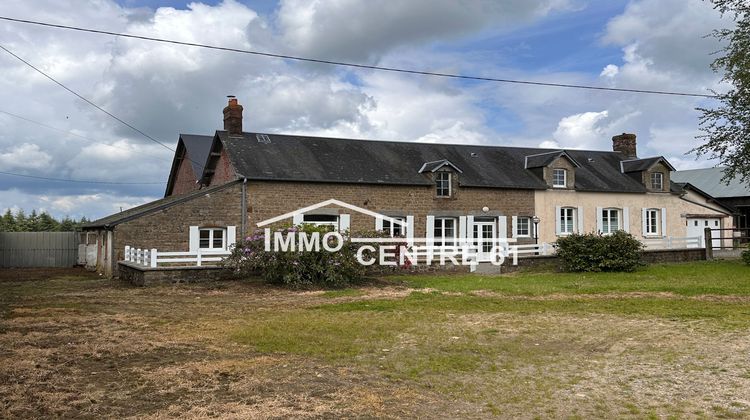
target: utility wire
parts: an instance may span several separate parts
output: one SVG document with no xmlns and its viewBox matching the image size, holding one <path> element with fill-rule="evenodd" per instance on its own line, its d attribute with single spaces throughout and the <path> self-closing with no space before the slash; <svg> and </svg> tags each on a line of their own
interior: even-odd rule
<svg viewBox="0 0 750 420">
<path fill-rule="evenodd" d="M 0 20 L 37 25 L 48 27 L 129 38 L 187 46 L 276 58 L 323 64 L 373 70 L 448 78 L 468 80 L 540 86 L 633 93 L 708 98 L 716 98 L 716 95 L 668 91 L 620 88 L 585 85 L 545 82 L 454 74 L 392 67 L 369 65 L 304 57 L 235 48 L 188 42 L 94 29 L 6 17 L 0 15 Z"/>
<path fill-rule="evenodd" d="M 12 56 L 25 64 L 45 77 L 88 104 L 97 109 L 152 141 L 160 145 L 171 152 L 176 153 L 176 150 L 157 140 L 131 124 L 123 120 L 96 104 L 81 95 L 41 70 L 29 62 L 25 60 L 8 49 L 4 46 L 0 44 L 0 48 Z M 193 160 L 186 156 L 187 159 L 196 164 L 201 168 L 204 169 L 204 164 Z M 7 173 L 10 175 L 24 176 L 20 174 Z M 91 181 L 91 183 L 99 183 L 96 181 Z"/>
<path fill-rule="evenodd" d="M 60 182 L 82 183 L 91 184 L 100 184 L 123 185 L 149 185 L 164 184 L 167 182 L 123 182 L 95 181 L 74 179 L 58 178 L 39 176 L 14 173 L 10 172 L 0 171 L 0 174 L 5 175 L 28 178 Z"/>
<path fill-rule="evenodd" d="M 0 44 L 0 48 L 9 54 L 25 64 L 64 89 L 85 102 L 104 113 L 126 126 L 150 140 L 173 152 L 176 150 L 159 141 L 132 125 L 116 116 L 88 99 L 84 97 L 65 85 L 58 81 L 29 62 L 25 60 L 8 49 L 4 46 Z"/>
<path fill-rule="evenodd" d="M 29 123 L 33 124 L 52 130 L 60 132 L 83 139 L 90 141 L 97 144 L 101 144 L 109 147 L 113 147 L 125 151 L 130 151 L 130 150 L 111 144 L 84 136 L 71 131 L 48 125 L 44 123 L 27 118 L 4 110 L 0 110 L 0 113 L 25 121 Z M 161 156 L 151 155 L 147 155 L 147 157 L 152 157 L 164 160 Z"/>
</svg>

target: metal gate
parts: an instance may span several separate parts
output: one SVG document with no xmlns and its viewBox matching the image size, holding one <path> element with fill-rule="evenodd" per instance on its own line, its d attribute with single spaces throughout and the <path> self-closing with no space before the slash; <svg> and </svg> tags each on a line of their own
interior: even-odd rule
<svg viewBox="0 0 750 420">
<path fill-rule="evenodd" d="M 78 255 L 79 233 L 75 232 L 0 232 L 0 267 L 4 268 L 13 267 L 72 267 L 78 263 Z"/>
</svg>

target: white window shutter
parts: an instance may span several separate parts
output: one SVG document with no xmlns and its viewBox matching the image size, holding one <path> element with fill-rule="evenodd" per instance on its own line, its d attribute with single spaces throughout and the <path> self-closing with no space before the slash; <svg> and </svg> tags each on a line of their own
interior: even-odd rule
<svg viewBox="0 0 750 420">
<path fill-rule="evenodd" d="M 231 250 L 234 246 L 236 243 L 237 238 L 236 237 L 236 226 L 227 226 L 227 250 Z"/>
<path fill-rule="evenodd" d="M 199 248 L 199 226 L 189 226 L 189 252 L 196 252 Z"/>
<path fill-rule="evenodd" d="M 474 215 L 470 215 L 466 217 L 467 221 L 467 238 L 473 238 L 474 226 Z"/>
<path fill-rule="evenodd" d="M 378 232 L 383 230 L 383 218 L 381 217 L 376 217 L 375 220 L 375 230 L 378 231 Z"/>
<path fill-rule="evenodd" d="M 406 218 L 406 225 L 407 223 L 406 230 L 407 244 L 411 246 L 412 244 L 413 246 L 414 230 L 414 216 L 409 214 Z"/>
<path fill-rule="evenodd" d="M 556 206 L 555 211 L 555 231 L 556 235 L 560 235 L 561 233 L 561 208 L 560 206 Z"/>
<path fill-rule="evenodd" d="M 603 232 L 603 209 L 602 207 L 598 207 L 596 208 L 597 228 L 597 232 Z"/>
<path fill-rule="evenodd" d="M 339 231 L 341 232 L 345 232 L 349 230 L 350 228 L 350 215 L 348 214 L 342 214 L 340 215 L 339 216 Z"/>
<path fill-rule="evenodd" d="M 462 239 L 467 237 L 466 220 L 466 216 L 460 216 L 459 219 L 459 238 Z"/>
<path fill-rule="evenodd" d="M 642 208 L 642 234 L 644 237 L 647 233 L 647 210 L 646 208 Z"/>
<path fill-rule="evenodd" d="M 304 215 L 302 214 L 295 214 L 293 217 L 293 223 L 296 227 L 296 225 L 300 225 L 303 223 L 304 219 Z"/>
<path fill-rule="evenodd" d="M 629 209 L 628 207 L 624 207 L 622 211 L 622 230 L 629 233 L 630 229 L 630 224 Z"/>
<path fill-rule="evenodd" d="M 662 207 L 660 215 L 661 221 L 661 236 L 666 237 L 667 235 L 667 209 Z"/>
<path fill-rule="evenodd" d="M 435 218 L 433 215 L 427 215 L 426 220 L 426 232 L 425 237 L 427 241 L 427 245 L 432 245 L 434 241 L 433 239 Z"/>
<path fill-rule="evenodd" d="M 576 231 L 581 234 L 585 232 L 584 227 L 585 229 L 584 222 L 584 209 L 582 206 L 578 206 L 580 207 L 577 207 L 577 227 Z"/>
<path fill-rule="evenodd" d="M 505 216 L 498 216 L 498 238 L 504 239 L 507 238 L 507 217 Z"/>
<path fill-rule="evenodd" d="M 516 216 L 512 216 L 511 220 L 512 224 L 511 229 L 511 237 L 515 237 L 517 236 L 518 226 L 518 217 Z"/>
</svg>

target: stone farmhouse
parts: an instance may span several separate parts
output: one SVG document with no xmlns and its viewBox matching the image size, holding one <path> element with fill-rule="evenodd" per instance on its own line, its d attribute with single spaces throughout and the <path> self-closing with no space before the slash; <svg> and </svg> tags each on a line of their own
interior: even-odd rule
<svg viewBox="0 0 750 420">
<path fill-rule="evenodd" d="M 685 238 L 694 219 L 708 220 L 722 227 L 732 227 L 732 210 L 688 183 L 676 184 L 669 177 L 674 169 L 664 157 L 638 158 L 635 134 L 614 135 L 612 151 L 572 150 L 360 140 L 243 132 L 242 106 L 232 97 L 224 111 L 224 128 L 210 136 L 186 134 L 180 135 L 164 198 L 91 222 L 84 229 L 96 233 L 97 269 L 108 276 L 117 275 L 117 261 L 122 260 L 125 246 L 174 251 L 227 250 L 240 238 L 253 232 L 258 222 L 332 198 L 404 221 L 405 227 L 336 207 L 321 208 L 287 222 L 329 224 L 335 229 L 357 231 L 381 229 L 395 235 L 432 238 L 436 245 L 447 245 L 459 237 L 508 237 L 520 244 L 553 243 L 558 237 L 577 232 L 600 232 L 604 235 L 622 228 L 641 239 Z"/>
</svg>

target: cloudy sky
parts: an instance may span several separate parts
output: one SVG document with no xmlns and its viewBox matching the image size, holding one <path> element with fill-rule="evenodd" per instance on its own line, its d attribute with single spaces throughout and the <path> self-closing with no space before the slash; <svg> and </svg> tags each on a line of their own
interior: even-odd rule
<svg viewBox="0 0 750 420">
<path fill-rule="evenodd" d="M 317 65 L 4 22 L 0 22 L 0 44 L 132 125 L 173 148 L 180 133 L 211 134 L 222 126 L 221 112 L 228 94 L 236 95 L 245 108 L 244 130 L 408 141 L 610 149 L 612 134 L 636 132 L 640 155 L 664 155 L 680 169 L 713 165 L 684 153 L 696 145 L 698 106 L 712 104 L 708 99 L 646 95 L 460 81 Z M 629 88 L 708 93 L 708 89 L 722 89 L 718 76 L 710 71 L 711 54 L 721 46 L 706 36 L 712 29 L 731 25 L 702 0 L 496 0 L 459 2 L 451 0 L 349 0 L 211 1 L 201 2 L 134 0 L 2 0 L 0 15 L 186 41 L 348 62 L 504 78 Z M 0 208 L 44 209 L 55 215 L 95 218 L 162 197 L 173 154 L 86 104 L 4 52 L 0 50 L 0 171 L 69 179 L 152 184 L 116 185 L 54 182 L 0 174 Z"/>
</svg>

